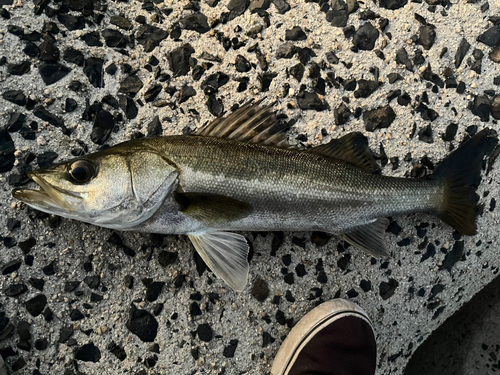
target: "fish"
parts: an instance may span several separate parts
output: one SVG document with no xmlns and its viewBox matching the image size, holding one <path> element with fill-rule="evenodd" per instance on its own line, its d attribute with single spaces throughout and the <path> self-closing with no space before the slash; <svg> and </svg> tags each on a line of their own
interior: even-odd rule
<svg viewBox="0 0 500 375">
<path fill-rule="evenodd" d="M 476 209 L 478 197 L 475 192 L 480 182 L 482 165 L 488 140 L 494 136 L 489 129 L 482 130 L 468 140 L 440 163 L 431 175 L 421 178 L 399 178 L 382 175 L 364 135 L 359 132 L 353 132 L 316 147 L 306 148 L 290 145 L 286 135 L 287 130 L 279 120 L 271 106 L 248 102 L 227 116 L 216 119 L 192 134 L 133 139 L 103 150 L 30 172 L 29 176 L 38 186 L 34 189 L 19 188 L 12 191 L 14 198 L 40 211 L 120 231 L 187 235 L 206 265 L 236 292 L 244 291 L 249 272 L 247 240 L 238 232 L 255 231 L 320 231 L 340 235 L 349 243 L 376 257 L 389 256 L 383 237 L 392 215 L 422 212 L 433 214 L 464 235 L 474 235 L 476 231 Z"/>
</svg>

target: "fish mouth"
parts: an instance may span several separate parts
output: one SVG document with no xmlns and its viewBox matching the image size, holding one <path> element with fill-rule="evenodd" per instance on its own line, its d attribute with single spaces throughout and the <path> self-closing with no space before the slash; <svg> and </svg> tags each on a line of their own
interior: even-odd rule
<svg viewBox="0 0 500 375">
<path fill-rule="evenodd" d="M 15 189 L 12 192 L 13 197 L 29 205 L 30 206 L 49 213 L 55 213 L 61 209 L 68 211 L 74 211 L 76 207 L 69 201 L 78 201 L 84 199 L 79 195 L 74 193 L 50 184 L 37 172 L 33 171 L 34 172 L 28 172 L 28 177 L 32 179 L 38 186 L 38 189 L 34 190 L 21 188 Z"/>
</svg>

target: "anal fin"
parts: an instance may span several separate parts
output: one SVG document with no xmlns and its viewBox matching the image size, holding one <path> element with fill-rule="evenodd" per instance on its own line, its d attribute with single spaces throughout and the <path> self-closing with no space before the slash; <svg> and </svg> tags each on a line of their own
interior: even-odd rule
<svg viewBox="0 0 500 375">
<path fill-rule="evenodd" d="M 389 224 L 389 219 L 385 218 L 378 218 L 375 222 L 361 226 L 348 233 L 342 234 L 343 238 L 352 245 L 357 247 L 376 257 L 385 257 L 390 255 L 387 250 L 383 238 L 385 230 Z"/>
<path fill-rule="evenodd" d="M 225 281 L 235 292 L 242 292 L 247 282 L 249 266 L 247 259 L 249 247 L 244 236 L 230 232 L 215 232 L 192 233 L 188 235 L 199 254 L 213 273 Z"/>
</svg>

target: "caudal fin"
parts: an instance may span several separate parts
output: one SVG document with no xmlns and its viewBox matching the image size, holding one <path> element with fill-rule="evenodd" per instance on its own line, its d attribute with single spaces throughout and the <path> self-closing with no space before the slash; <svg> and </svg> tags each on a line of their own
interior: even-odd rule
<svg viewBox="0 0 500 375">
<path fill-rule="evenodd" d="M 443 188 L 443 200 L 442 205 L 438 208 L 436 213 L 439 218 L 463 234 L 468 235 L 474 235 L 476 232 L 476 224 L 475 222 L 478 197 L 475 192 L 481 180 L 480 174 L 485 153 L 490 130 L 484 129 L 471 138 L 455 151 L 438 166 L 430 178 L 440 181 Z"/>
</svg>

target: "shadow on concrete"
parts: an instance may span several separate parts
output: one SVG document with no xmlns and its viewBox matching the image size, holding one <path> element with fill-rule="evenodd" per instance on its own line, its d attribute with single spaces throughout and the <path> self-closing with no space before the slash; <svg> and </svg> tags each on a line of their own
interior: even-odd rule
<svg viewBox="0 0 500 375">
<path fill-rule="evenodd" d="M 403 375 L 433 375 L 452 374 L 456 375 L 491 374 L 500 374 L 500 277 L 497 277 L 480 292 L 441 325 L 416 351 L 411 358 L 405 370 Z"/>
</svg>

